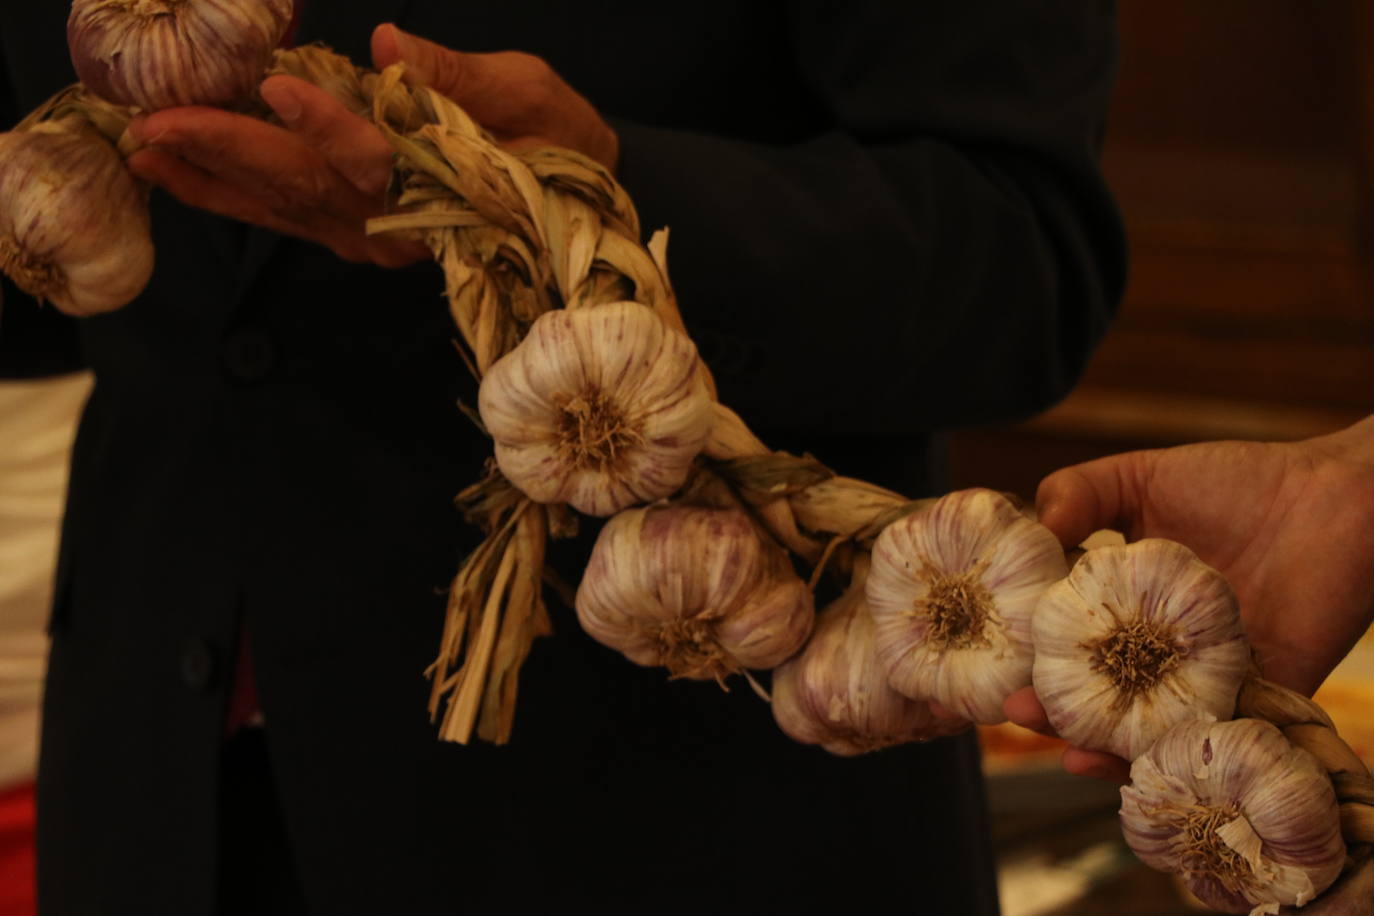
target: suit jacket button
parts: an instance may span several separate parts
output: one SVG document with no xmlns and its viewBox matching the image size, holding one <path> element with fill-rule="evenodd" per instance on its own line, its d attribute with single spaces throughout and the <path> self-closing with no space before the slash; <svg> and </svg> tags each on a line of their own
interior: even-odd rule
<svg viewBox="0 0 1374 916">
<path fill-rule="evenodd" d="M 180 659 L 180 673 L 184 685 L 192 690 L 201 691 L 208 689 L 213 683 L 216 671 L 216 662 L 214 652 L 208 643 L 200 639 L 191 639 L 184 645 Z"/>
<path fill-rule="evenodd" d="M 276 363 L 276 348 L 272 338 L 264 329 L 244 327 L 231 331 L 224 340 L 222 353 L 225 367 L 232 378 L 242 382 L 254 382 L 263 380 L 271 373 Z"/>
</svg>

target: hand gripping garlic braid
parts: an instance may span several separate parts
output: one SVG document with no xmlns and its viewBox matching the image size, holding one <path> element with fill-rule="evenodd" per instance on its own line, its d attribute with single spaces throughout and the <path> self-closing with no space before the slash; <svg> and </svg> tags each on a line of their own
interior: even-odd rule
<svg viewBox="0 0 1374 916">
<path fill-rule="evenodd" d="M 546 311 L 633 301 L 677 330 L 663 304 L 666 270 L 644 247 L 616 184 L 574 155 L 502 147 L 408 81 L 398 87 L 423 118 L 386 120 L 396 140 L 395 215 L 437 245 L 443 277 L 430 264 L 394 271 L 339 261 L 323 249 L 254 228 L 242 233 L 158 195 L 164 265 L 136 308 L 83 328 L 104 375 L 79 452 L 70 625 L 56 634 L 48 761 L 63 788 L 46 807 L 49 902 L 63 913 L 115 908 L 187 913 L 212 909 L 216 853 L 215 782 L 231 656 L 246 619 L 262 681 L 282 803 L 308 908 L 330 913 L 546 910 L 550 901 L 650 910 L 668 886 L 675 905 L 800 910 L 841 901 L 865 911 L 920 869 L 928 909 L 965 915 L 994 911 L 980 832 L 968 744 L 886 750 L 854 764 L 788 741 L 753 696 L 639 669 L 580 633 L 567 612 L 540 619 L 544 537 L 567 531 L 575 509 L 529 499 L 496 473 L 461 503 L 483 528 L 467 531 L 449 500 L 480 473 L 489 447 L 455 408 L 476 408 L 458 346 L 481 376 L 517 345 Z M 989 29 L 957 2 L 859 4 L 855 10 L 908 20 L 861 42 L 860 18 L 797 3 L 785 10 L 798 35 L 748 5 L 639 5 L 629 15 L 591 17 L 599 38 L 517 0 L 477 16 L 446 0 L 307 0 L 304 33 L 366 57 L 366 27 L 393 13 L 448 47 L 540 47 L 594 99 L 624 98 L 627 180 L 636 159 L 651 170 L 628 185 L 671 224 L 692 331 L 714 327 L 748 347 L 724 389 L 746 417 L 807 437 L 844 420 L 825 456 L 855 474 L 890 473 L 893 486 L 925 489 L 920 443 L 882 469 L 843 454 L 873 436 L 897 444 L 889 409 L 860 401 L 875 385 L 908 408 L 913 429 L 1035 407 L 1086 353 L 1092 334 L 1025 334 L 1025 329 L 1100 327 L 1116 285 L 1114 218 L 1085 145 L 1105 69 L 1065 57 L 1110 55 L 1094 5 L 1007 6 Z M 1054 169 L 1009 168 L 1010 182 L 992 181 L 949 143 L 931 158 L 924 94 L 855 97 L 843 63 L 859 45 L 886 83 L 919 69 L 977 83 L 946 62 L 976 44 L 985 60 L 1044 62 L 1017 75 L 1034 83 L 1013 108 L 985 106 L 961 85 L 930 87 L 1001 137 L 996 157 L 1046 161 L 1046 125 L 1064 138 Z M 520 717 L 507 749 L 440 745 L 420 706 L 446 599 L 463 626 L 444 632 L 455 663 L 432 669 L 441 716 L 451 698 L 476 720 L 469 737 L 502 741 L 526 638 L 552 623 L 558 636 L 534 645 L 520 683 Z M 697 468 L 722 478 L 756 526 L 784 507 L 819 559 L 840 533 L 791 509 L 798 480 L 754 473 L 741 459 L 698 458 Z M 27 107 L 47 68 L 16 55 L 15 22 L 59 22 L 51 3 L 0 4 L 6 97 Z M 698 46 L 729 22 L 732 66 L 785 61 L 761 83 L 693 79 L 694 60 L 667 51 Z M 633 838 L 621 874 L 600 876 L 585 826 L 595 821 Z M 213 654 L 213 684 L 200 693 L 177 682 L 184 636 Z M 1065 96 L 1070 75 L 1095 90 L 1038 126 L 1043 88 Z M 851 101 L 886 123 L 882 134 L 845 135 Z M 965 214 L 935 240 L 905 231 L 949 209 Z M 142 883 L 132 849 L 149 850 L 169 879 Z M 817 106 L 751 105 L 764 84 Z M 974 383 L 947 392 L 925 382 L 954 364 Z M 271 352 L 252 366 L 233 347 L 267 335 Z M 920 806 L 889 841 L 894 800 Z M 827 569 L 845 571 L 853 543 L 830 548 Z M 469 575 L 445 595 L 445 577 L 470 555 Z M 783 888 L 775 877 L 800 868 L 818 879 Z M 113 766 L 138 798 L 106 792 Z M 78 873 L 87 863 L 111 879 L 91 889 Z M 855 865 L 897 876 L 854 883 Z M 362 87 L 387 88 L 386 74 L 362 74 Z M 1093 274 L 1094 281 L 1059 285 L 1044 278 Z M 942 775 L 958 785 L 920 797 Z M 820 372 L 826 351 L 851 354 Z M 837 118 L 815 136 L 806 120 Z M 759 145 L 771 119 L 776 150 Z M 1014 27 L 1033 19 L 1055 34 Z M 100 764 L 110 745 L 129 753 Z"/>
<path fill-rule="evenodd" d="M 1067 578 L 1047 589 L 1034 615 L 1035 687 L 1053 727 L 1074 744 L 1133 758 L 1129 785 L 1122 789 L 1121 823 L 1127 842 L 1146 865 L 1179 875 L 1199 899 L 1226 913 L 1276 914 L 1317 901 L 1313 913 L 1369 916 L 1374 898 L 1359 902 L 1369 866 L 1361 863 L 1374 836 L 1374 783 L 1364 765 L 1336 734 L 1330 719 L 1309 699 L 1258 678 L 1241 627 L 1235 596 L 1226 580 L 1182 545 L 1159 539 L 1147 539 L 1126 545 L 1088 549 Z"/>
<path fill-rule="evenodd" d="M 74 0 L 68 20 L 68 48 L 81 83 L 48 104 L 65 112 L 37 113 L 13 132 L 0 136 L 0 153 L 7 163 L 0 180 L 0 269 L 25 291 L 69 314 L 86 316 L 121 308 L 142 292 L 151 276 L 154 259 L 145 192 L 125 168 L 114 146 L 131 110 L 151 111 L 181 105 L 239 107 L 251 100 L 291 19 L 293 0 Z"/>
</svg>

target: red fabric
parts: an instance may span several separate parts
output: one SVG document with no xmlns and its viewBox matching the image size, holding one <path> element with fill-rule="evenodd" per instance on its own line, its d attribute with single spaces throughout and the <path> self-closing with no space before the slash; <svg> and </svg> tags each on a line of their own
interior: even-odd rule
<svg viewBox="0 0 1374 916">
<path fill-rule="evenodd" d="M 36 916 L 36 888 L 34 843 L 35 825 L 35 800 L 34 783 L 29 783 L 0 793 L 0 916 Z"/>
<path fill-rule="evenodd" d="M 260 706 L 252 663 L 249 639 L 246 624 L 241 629 L 225 723 L 225 735 L 229 736 L 242 727 L 259 711 Z"/>
<path fill-rule="evenodd" d="M 259 710 L 259 700 L 252 665 L 246 626 L 241 631 L 225 724 L 225 733 L 227 737 L 245 725 Z M 297 36 L 306 0 L 295 0 L 291 19 L 280 43 L 280 48 L 289 49 L 295 46 Z"/>
<path fill-rule="evenodd" d="M 280 46 L 287 49 L 294 47 L 302 13 L 305 4 L 305 0 L 296 0 L 293 9 L 292 18 L 285 33 Z"/>
</svg>

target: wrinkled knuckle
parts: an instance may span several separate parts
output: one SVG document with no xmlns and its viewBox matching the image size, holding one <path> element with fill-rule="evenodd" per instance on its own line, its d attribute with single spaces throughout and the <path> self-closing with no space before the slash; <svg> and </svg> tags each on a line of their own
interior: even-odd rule
<svg viewBox="0 0 1374 916">
<path fill-rule="evenodd" d="M 465 92 L 469 81 L 462 57 L 457 53 L 445 50 L 434 55 L 429 63 L 431 84 L 441 92 L 451 95 L 460 95 Z"/>
<path fill-rule="evenodd" d="M 553 69 L 543 58 L 524 52 L 505 52 L 503 62 L 509 75 L 511 84 L 516 88 L 518 96 L 530 108 L 541 108 L 549 106 L 557 96 L 562 85 L 561 79 Z"/>
<path fill-rule="evenodd" d="M 263 206 L 271 213 L 279 216 L 291 213 L 295 208 L 290 192 L 285 188 L 267 183 L 257 191 L 255 195 Z"/>
<path fill-rule="evenodd" d="M 231 138 L 217 133 L 209 133 L 192 139 L 180 139 L 172 143 L 173 149 L 190 159 L 198 159 L 211 165 L 237 161 L 241 156 L 238 146 Z"/>
<path fill-rule="evenodd" d="M 312 172 L 305 172 L 281 176 L 278 181 L 263 188 L 262 195 L 265 202 L 278 217 L 296 222 L 309 223 L 328 199 L 329 190 L 322 176 Z"/>
<path fill-rule="evenodd" d="M 299 206 L 313 207 L 329 199 L 331 189 L 325 175 L 317 170 L 306 170 L 286 176 L 284 191 L 291 200 Z"/>
</svg>

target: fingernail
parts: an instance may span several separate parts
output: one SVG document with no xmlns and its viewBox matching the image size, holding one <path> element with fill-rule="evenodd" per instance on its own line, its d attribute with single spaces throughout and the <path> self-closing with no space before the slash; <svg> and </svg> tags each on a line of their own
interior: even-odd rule
<svg viewBox="0 0 1374 916">
<path fill-rule="evenodd" d="M 399 58 L 408 61 L 413 59 L 415 50 L 415 45 L 410 35 L 398 27 L 391 25 Z"/>
<path fill-rule="evenodd" d="M 293 91 L 280 83 L 268 81 L 263 84 L 260 90 L 262 97 L 284 123 L 290 125 L 299 120 L 301 113 L 301 105 Z"/>
<path fill-rule="evenodd" d="M 127 155 L 132 151 L 157 145 L 168 133 L 166 127 L 150 134 L 146 117 L 140 116 L 131 120 L 126 127 L 124 134 L 119 141 L 121 150 Z"/>
</svg>

